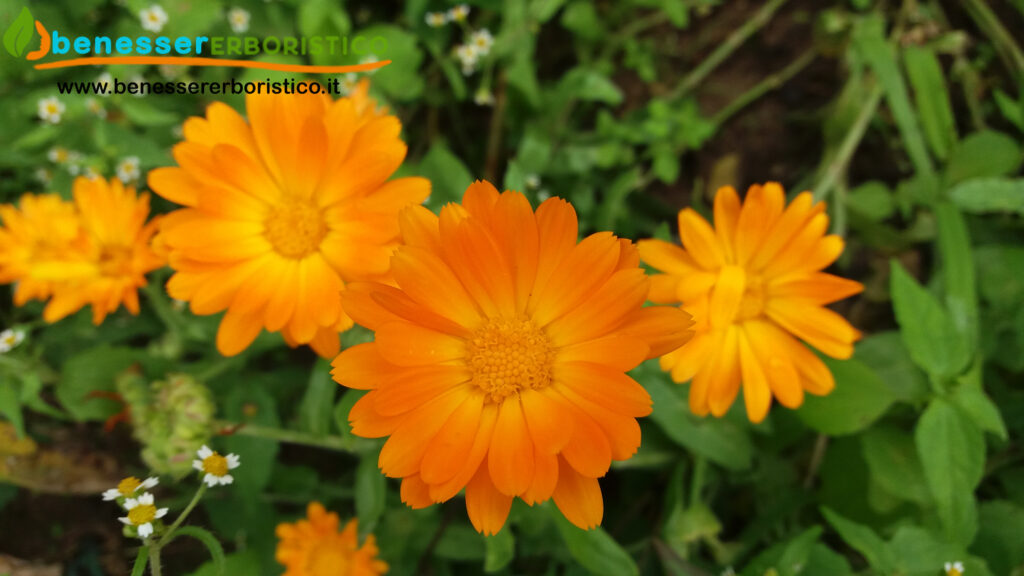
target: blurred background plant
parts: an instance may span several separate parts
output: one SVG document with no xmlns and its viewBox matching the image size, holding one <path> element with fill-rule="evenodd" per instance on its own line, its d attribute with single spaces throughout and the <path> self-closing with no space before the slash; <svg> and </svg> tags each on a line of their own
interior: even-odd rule
<svg viewBox="0 0 1024 576">
<path fill-rule="evenodd" d="M 397 484 L 382 478 L 376 467 L 377 442 L 353 438 L 345 420 L 360 392 L 340 390 L 309 350 L 288 350 L 277 336 L 264 334 L 238 358 L 221 359 L 212 346 L 217 317 L 194 317 L 162 291 L 166 270 L 151 275 L 138 318 L 119 311 L 97 328 L 85 311 L 46 327 L 38 303 L 13 309 L 8 286 L 0 289 L 0 328 L 15 327 L 24 337 L 0 350 L 0 552 L 76 575 L 127 573 L 133 551 L 109 507 L 94 496 L 127 474 L 182 473 L 194 448 L 207 441 L 244 459 L 233 488 L 208 495 L 190 520 L 211 527 L 228 547 L 226 574 L 281 574 L 273 558 L 275 525 L 301 517 L 312 499 L 357 520 L 361 538 L 372 532 L 394 574 L 514 573 L 581 574 L 943 574 L 948 562 L 961 562 L 967 576 L 1024 574 L 1024 281 L 1022 142 L 1024 119 L 1024 5 L 1021 1 L 701 0 L 514 0 L 457 5 L 423 0 L 409 2 L 76 0 L 26 3 L 47 26 L 76 33 L 291 36 L 360 34 L 386 37 L 392 64 L 371 75 L 373 94 L 400 116 L 411 154 L 401 173 L 432 179 L 431 209 L 458 198 L 473 179 L 484 177 L 525 192 L 535 202 L 556 194 L 575 204 L 584 232 L 609 229 L 624 237 L 672 239 L 676 210 L 688 205 L 706 214 L 716 187 L 774 180 L 828 201 L 833 231 L 848 240 L 840 272 L 865 284 L 866 292 L 837 308 L 865 335 L 851 361 L 829 361 L 838 385 L 828 398 L 809 398 L 798 411 L 775 410 L 757 427 L 747 422 L 740 402 L 723 420 L 695 418 L 686 410 L 686 391 L 649 363 L 633 372 L 655 401 L 640 453 L 602 480 L 607 512 L 603 529 L 582 533 L 544 507 L 513 506 L 508 528 L 487 540 L 472 530 L 458 502 L 414 512 L 400 503 Z M 216 68 L 120 67 L 37 72 L 20 59 L 0 58 L 0 202 L 14 202 L 22 192 L 55 192 L 69 199 L 73 176 L 95 174 L 144 185 L 146 171 L 167 164 L 186 117 L 200 115 L 213 96 L 58 95 L 55 81 L 278 79 L 285 74 Z M 163 553 L 166 573 L 214 574 L 199 545 L 182 541 Z M 159 487 L 161 504 L 180 511 L 191 495 L 168 480 Z M 0 26 L 12 22 L 22 4 L 3 0 Z M 309 56 L 311 64 L 357 63 L 352 57 Z M 344 334 L 345 347 L 369 338 L 358 328 Z M 242 111 L 241 95 L 221 98 Z M 275 62 L 304 62 L 301 57 L 277 55 Z M 154 213 L 172 208 L 154 197 Z"/>
</svg>

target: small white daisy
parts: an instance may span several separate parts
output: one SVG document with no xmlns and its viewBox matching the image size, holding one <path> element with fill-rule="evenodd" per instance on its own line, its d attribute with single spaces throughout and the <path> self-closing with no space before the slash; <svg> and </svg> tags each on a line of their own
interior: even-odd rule
<svg viewBox="0 0 1024 576">
<path fill-rule="evenodd" d="M 159 482 L 158 478 L 152 477 L 142 481 L 135 477 L 127 477 L 120 482 L 117 487 L 105 491 L 102 495 L 104 501 L 110 501 L 115 500 L 120 497 L 128 498 L 132 496 L 141 489 L 145 491 L 149 490 L 156 486 Z"/>
<path fill-rule="evenodd" d="M 168 15 L 162 7 L 155 4 L 147 8 L 140 11 L 140 16 L 142 27 L 146 30 L 157 33 L 160 32 L 168 20 Z"/>
<path fill-rule="evenodd" d="M 478 59 L 478 53 L 476 47 L 471 44 L 463 44 L 455 47 L 454 51 L 457 58 L 460 61 L 464 75 L 471 75 L 475 70 Z"/>
<path fill-rule="evenodd" d="M 81 165 L 75 160 L 70 160 L 65 167 L 68 173 L 73 176 L 78 176 L 81 172 Z"/>
<path fill-rule="evenodd" d="M 41 119 L 52 124 L 56 124 L 60 122 L 62 115 L 67 107 L 55 96 L 39 100 L 37 105 L 38 109 L 38 114 Z"/>
<path fill-rule="evenodd" d="M 135 527 L 139 538 L 146 539 L 154 533 L 153 521 L 164 517 L 169 512 L 167 508 L 155 508 L 153 495 L 147 492 L 136 498 L 127 498 L 124 503 L 124 508 L 128 512 L 127 516 L 118 519 L 126 525 Z"/>
<path fill-rule="evenodd" d="M 360 60 L 358 64 L 366 64 L 375 63 L 379 62 L 379 58 L 374 55 L 368 55 Z M 364 72 L 367 74 L 373 74 L 377 72 L 377 69 L 370 70 Z"/>
<path fill-rule="evenodd" d="M 447 20 L 455 22 L 461 22 L 466 20 L 470 12 L 469 6 L 465 4 L 460 4 L 450 9 L 447 13 Z"/>
<path fill-rule="evenodd" d="M 425 15 L 425 21 L 429 27 L 436 28 L 444 26 L 447 22 L 447 17 L 445 13 L 441 12 L 430 12 Z"/>
<path fill-rule="evenodd" d="M 0 333 L 0 353 L 4 353 L 8 352 L 20 344 L 25 339 L 25 334 L 22 330 L 6 329 Z"/>
<path fill-rule="evenodd" d="M 91 166 L 86 166 L 86 167 L 82 175 L 91 180 L 95 180 L 100 178 L 101 176 L 99 172 L 95 167 Z"/>
<path fill-rule="evenodd" d="M 494 104 L 494 97 L 493 93 L 489 90 L 484 88 L 480 88 L 475 92 L 474 97 L 474 101 L 477 105 L 484 106 L 489 106 Z"/>
<path fill-rule="evenodd" d="M 116 172 L 119 179 L 126 184 L 134 181 L 139 178 L 140 172 L 139 164 L 141 162 L 137 156 L 130 156 L 121 160 L 117 165 Z"/>
<path fill-rule="evenodd" d="M 225 457 L 203 445 L 197 452 L 198 459 L 193 461 L 193 467 L 204 474 L 203 480 L 208 486 L 225 485 L 233 483 L 233 478 L 228 472 L 238 467 L 240 463 L 238 455 L 229 454 Z"/>
<path fill-rule="evenodd" d="M 541 184 L 541 180 L 537 174 L 530 173 L 525 178 L 525 183 L 528 188 L 532 190 L 535 190 L 539 188 Z"/>
<path fill-rule="evenodd" d="M 952 562 L 945 562 L 944 569 L 946 573 L 946 576 L 963 576 L 965 572 L 962 562 L 958 561 Z"/>
<path fill-rule="evenodd" d="M 171 133 L 175 138 L 180 139 L 184 137 L 183 124 L 177 124 L 171 128 Z"/>
<path fill-rule="evenodd" d="M 168 79 L 173 80 L 181 77 L 184 72 L 187 68 L 183 66 L 162 64 L 156 68 L 162 77 Z"/>
<path fill-rule="evenodd" d="M 543 202 L 549 199 L 550 198 L 550 194 L 549 192 L 545 190 L 540 190 L 542 191 L 537 192 L 537 198 L 539 202 Z"/>
<path fill-rule="evenodd" d="M 492 35 L 488 29 L 481 29 L 471 34 L 469 43 L 473 45 L 477 50 L 479 56 L 486 56 L 489 52 L 494 42 Z"/>
<path fill-rule="evenodd" d="M 239 7 L 234 7 L 228 11 L 227 18 L 232 30 L 237 33 L 245 33 L 249 28 L 251 14 L 246 10 Z"/>
<path fill-rule="evenodd" d="M 342 95 L 347 95 L 356 89 L 358 82 L 358 74 L 350 72 L 345 74 L 341 79 L 339 88 Z"/>
<path fill-rule="evenodd" d="M 48 159 L 53 163 L 62 164 L 68 161 L 70 157 L 70 151 L 63 147 L 57 146 L 49 150 L 47 154 Z"/>
<path fill-rule="evenodd" d="M 35 170 L 34 175 L 35 179 L 43 185 L 48 186 L 52 181 L 52 172 L 46 168 L 40 167 Z"/>
<path fill-rule="evenodd" d="M 107 115 L 107 111 L 100 102 L 100 101 L 95 98 L 90 97 L 86 99 L 85 103 L 87 110 L 96 116 L 101 119 L 105 119 Z"/>
</svg>

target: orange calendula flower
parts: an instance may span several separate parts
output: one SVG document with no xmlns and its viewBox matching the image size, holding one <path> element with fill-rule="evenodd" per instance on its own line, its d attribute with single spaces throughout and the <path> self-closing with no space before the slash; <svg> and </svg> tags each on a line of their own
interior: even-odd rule
<svg viewBox="0 0 1024 576">
<path fill-rule="evenodd" d="M 389 567 L 386 563 L 377 559 L 378 549 L 373 535 L 367 536 L 361 548 L 358 543 L 357 520 L 350 520 L 341 532 L 338 531 L 339 519 L 337 514 L 327 512 L 319 502 L 313 502 L 308 505 L 307 518 L 293 523 L 278 524 L 276 531 L 279 541 L 276 552 L 276 560 L 286 567 L 285 576 L 374 576 L 386 573 Z"/>
<path fill-rule="evenodd" d="M 15 300 L 18 305 L 29 299 L 51 299 L 44 311 L 44 320 L 54 322 L 91 304 L 94 324 L 99 324 L 122 304 L 133 314 L 139 313 L 137 289 L 146 284 L 145 274 L 164 265 L 164 260 L 152 250 L 151 241 L 156 231 L 157 219 L 146 222 L 149 212 L 148 194 L 136 195 L 134 188 L 125 186 L 116 178 L 109 181 L 79 177 L 73 184 L 74 204 L 67 203 L 54 196 L 22 197 L 20 212 L 9 206 L 0 208 L 5 227 L 0 232 L 0 282 L 18 281 Z"/>
<path fill-rule="evenodd" d="M 151 171 L 148 184 L 160 195 L 186 207 L 165 217 L 159 237 L 176 272 L 166 287 L 172 297 L 190 302 L 193 313 L 204 315 L 226 310 L 217 335 L 217 347 L 223 355 L 238 355 L 262 330 L 281 331 L 290 346 L 309 344 L 322 356 L 334 356 L 339 350 L 339 334 L 353 325 L 341 308 L 339 293 L 347 281 L 386 278 L 390 257 L 398 238 L 397 213 L 401 208 L 422 202 L 429 194 L 429 182 L 419 177 L 388 180 L 405 158 L 406 147 L 399 137 L 401 126 L 396 116 L 377 115 L 367 101 L 343 98 L 333 102 L 327 95 L 249 95 L 246 102 L 248 122 L 223 102 L 210 105 L 205 118 L 190 118 L 184 125 L 185 140 L 173 149 L 178 166 Z"/>
<path fill-rule="evenodd" d="M 607 473 L 611 461 L 631 458 L 641 442 L 637 418 L 651 413 L 648 393 L 624 372 L 680 346 L 689 336 L 689 316 L 676 307 L 643 307 L 650 287 L 633 244 L 604 231 L 577 242 L 578 226 L 574 209 L 562 199 L 549 199 L 534 212 L 525 196 L 517 192 L 498 193 L 490 183 L 478 182 L 467 188 L 462 204 L 447 204 L 438 217 L 422 206 L 407 209 L 399 216 L 403 243 L 391 261 L 397 287 L 380 283 L 353 283 L 343 294 L 343 306 L 355 321 L 375 332 L 375 341 L 346 349 L 333 363 L 335 379 L 346 387 L 369 390 L 348 414 L 355 435 L 387 438 L 378 462 L 386 476 L 403 478 L 400 496 L 413 509 L 448 500 L 464 489 L 468 514 L 477 530 L 489 535 L 501 530 L 516 495 L 531 505 L 552 498 L 568 520 L 585 529 L 600 524 L 604 507 L 598 479 Z"/>
<path fill-rule="evenodd" d="M 756 424 L 765 418 L 773 397 L 790 409 L 802 405 L 804 392 L 825 396 L 835 387 L 833 377 L 826 365 L 799 340 L 806 342 L 828 356 L 848 359 L 860 334 L 844 318 L 823 306 L 858 293 L 864 288 L 860 283 L 821 272 L 838 258 L 845 244 L 840 236 L 826 235 L 828 220 L 823 203 L 814 203 L 811 193 L 801 192 L 787 208 L 783 188 L 777 183 L 751 186 L 743 203 L 732 187 L 719 188 L 714 203 L 714 229 L 695 211 L 688 208 L 679 212 L 679 226 L 683 247 L 655 239 L 638 242 L 643 261 L 666 274 L 652 277 L 651 301 L 662 303 L 680 303 L 696 322 L 694 339 L 662 357 L 660 363 L 676 382 L 692 381 L 689 396 L 691 410 L 696 414 L 722 416 L 732 404 L 741 386 L 749 419 Z"/>
</svg>

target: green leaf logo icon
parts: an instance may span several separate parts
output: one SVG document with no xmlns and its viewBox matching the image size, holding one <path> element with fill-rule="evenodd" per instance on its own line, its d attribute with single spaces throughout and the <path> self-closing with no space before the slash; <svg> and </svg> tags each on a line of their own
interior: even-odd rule
<svg viewBox="0 0 1024 576">
<path fill-rule="evenodd" d="M 20 13 L 10 27 L 5 32 L 3 38 L 3 44 L 8 53 L 15 57 L 19 58 L 24 55 L 33 35 L 35 19 L 27 7 L 23 7 Z"/>
</svg>

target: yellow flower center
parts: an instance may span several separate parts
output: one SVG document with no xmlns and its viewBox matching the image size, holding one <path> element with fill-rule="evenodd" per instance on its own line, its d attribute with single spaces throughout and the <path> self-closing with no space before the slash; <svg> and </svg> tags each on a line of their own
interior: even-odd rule
<svg viewBox="0 0 1024 576">
<path fill-rule="evenodd" d="M 742 321 L 752 319 L 762 315 L 764 308 L 766 299 L 763 280 L 757 277 L 748 277 L 744 293 L 736 317 L 736 321 Z"/>
<path fill-rule="evenodd" d="M 202 463 L 204 472 L 220 477 L 225 476 L 228 472 L 228 464 L 226 458 L 222 456 L 219 453 L 215 452 L 204 459 Z"/>
<path fill-rule="evenodd" d="M 349 562 L 349 556 L 336 539 L 327 539 L 316 546 L 309 554 L 306 569 L 306 576 L 341 576 L 348 574 Z"/>
<path fill-rule="evenodd" d="M 57 105 L 52 103 L 48 103 L 47 106 L 47 110 L 49 114 L 54 115 L 58 113 L 58 109 Z"/>
<path fill-rule="evenodd" d="M 528 319 L 494 319 L 476 331 L 468 342 L 467 351 L 468 362 L 471 369 L 473 383 L 485 393 L 489 402 L 498 403 L 523 389 L 540 389 L 550 384 L 554 352 L 546 335 Z"/>
<path fill-rule="evenodd" d="M 153 505 L 139 505 L 127 512 L 130 523 L 135 526 L 140 526 L 152 522 L 156 517 L 157 508 Z"/>
<path fill-rule="evenodd" d="M 118 484 L 117 489 L 119 493 L 125 496 L 129 496 L 135 492 L 141 484 L 141 481 L 135 477 L 129 477 L 124 479 Z"/>
<path fill-rule="evenodd" d="M 954 567 L 955 568 L 950 568 L 947 572 L 947 576 L 962 576 L 962 575 L 961 571 Z"/>
<path fill-rule="evenodd" d="M 133 273 L 132 260 L 132 249 L 121 246 L 104 246 L 99 257 L 99 269 L 102 275 L 106 277 L 118 277 L 129 276 Z"/>
<path fill-rule="evenodd" d="M 299 259 L 317 250 L 327 231 L 327 227 L 319 210 L 310 202 L 302 200 L 294 200 L 279 206 L 264 222 L 265 228 L 264 235 L 280 255 L 290 258 Z"/>
</svg>

